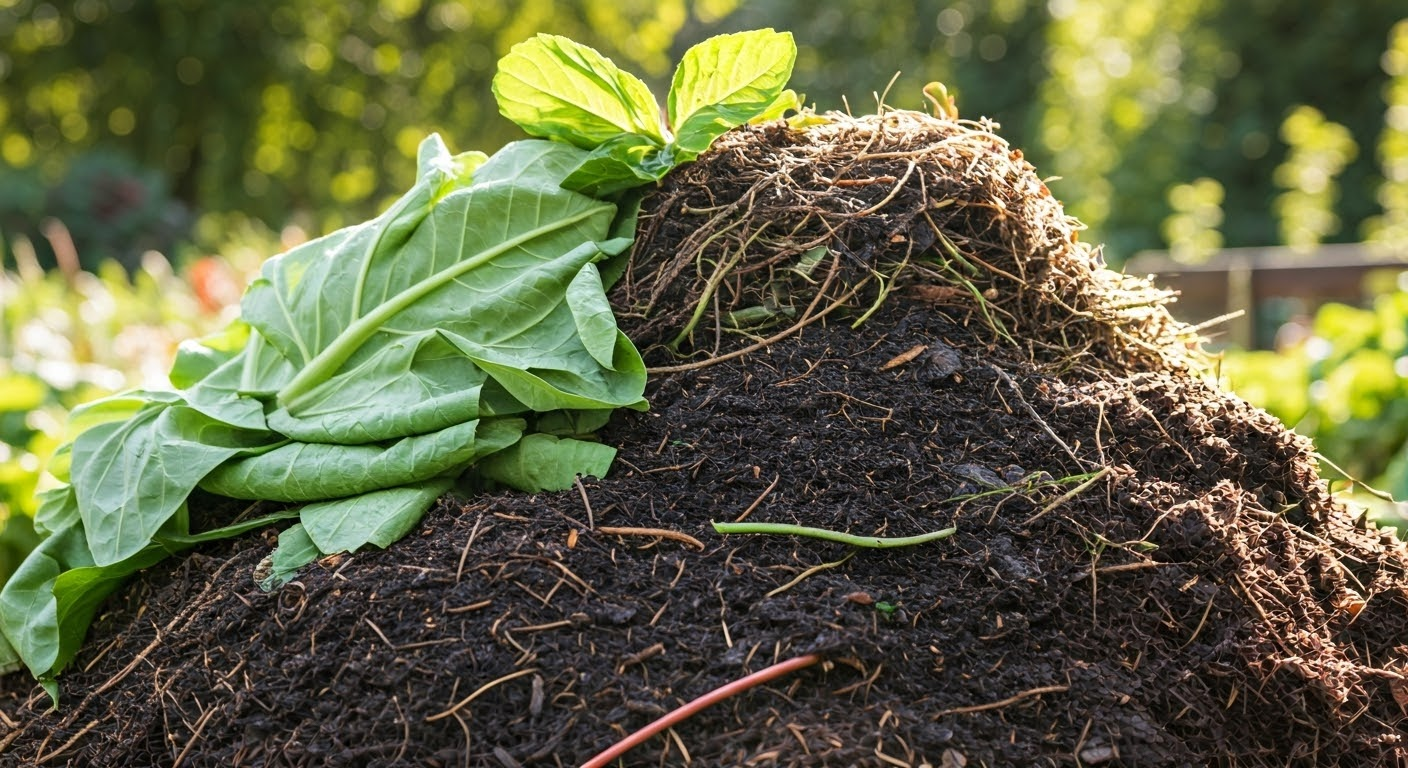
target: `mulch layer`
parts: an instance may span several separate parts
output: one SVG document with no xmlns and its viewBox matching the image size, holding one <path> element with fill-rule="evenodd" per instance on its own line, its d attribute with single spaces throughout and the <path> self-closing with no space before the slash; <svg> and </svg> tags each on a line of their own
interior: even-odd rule
<svg viewBox="0 0 1408 768">
<path fill-rule="evenodd" d="M 207 548 L 148 570 L 109 602 L 63 683 L 60 711 L 22 674 L 0 679 L 0 766 L 575 766 L 682 703 L 776 662 L 816 653 L 825 660 L 715 705 L 630 752 L 619 765 L 932 766 L 1408 766 L 1408 555 L 1402 543 L 1331 499 L 1308 444 L 1271 417 L 1174 366 L 1106 364 L 1101 345 L 1072 347 L 1067 361 L 1047 346 L 1006 344 L 974 307 L 896 294 L 855 330 L 841 311 L 736 358 L 652 376 L 647 413 L 618 413 L 600 439 L 621 449 L 611 476 L 554 494 L 491 493 L 441 500 L 415 531 L 389 549 L 327 558 L 270 595 L 255 588 L 252 572 L 273 546 L 273 531 Z M 710 521 L 786 522 L 875 536 L 910 536 L 956 525 L 954 536 L 914 547 L 866 550 L 804 537 L 718 535 Z M 1024 316 L 1012 311 L 1008 330 L 1022 340 Z M 725 337 L 710 355 L 749 343 Z"/>
</svg>

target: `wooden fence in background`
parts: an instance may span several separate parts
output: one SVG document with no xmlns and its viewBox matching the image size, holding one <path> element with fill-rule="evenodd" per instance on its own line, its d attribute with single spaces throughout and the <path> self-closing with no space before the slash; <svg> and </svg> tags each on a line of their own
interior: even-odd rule
<svg viewBox="0 0 1408 768">
<path fill-rule="evenodd" d="M 1324 245 L 1311 252 L 1296 252 L 1284 247 L 1226 249 L 1217 253 L 1207 263 L 1191 265 L 1174 262 L 1163 252 L 1141 252 L 1124 265 L 1126 274 L 1152 275 L 1156 283 L 1179 292 L 1180 298 L 1171 310 L 1177 318 L 1195 324 L 1240 311 L 1241 315 L 1208 328 L 1206 333 L 1216 344 L 1228 343 L 1247 348 L 1270 348 L 1278 326 L 1299 316 L 1310 316 L 1323 303 L 1334 301 L 1364 306 L 1377 294 L 1396 289 L 1408 289 L 1408 251 L 1393 252 L 1363 244 Z"/>
</svg>

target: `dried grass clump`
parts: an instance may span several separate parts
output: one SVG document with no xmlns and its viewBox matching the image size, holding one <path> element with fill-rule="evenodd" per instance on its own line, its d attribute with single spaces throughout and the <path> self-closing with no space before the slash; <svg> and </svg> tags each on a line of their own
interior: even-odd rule
<svg viewBox="0 0 1408 768">
<path fill-rule="evenodd" d="M 1203 361 L 1196 330 L 1171 318 L 1165 306 L 1174 297 L 1144 280 L 1105 269 L 1098 250 L 1078 241 L 1079 222 L 1068 216 L 1021 153 L 993 133 L 991 123 L 942 119 L 909 110 L 861 117 L 830 113 L 828 123 L 796 131 L 779 122 L 730 132 L 694 164 L 678 170 L 645 200 L 631 264 L 611 296 L 624 328 L 661 370 L 702 366 L 721 355 L 766 346 L 828 316 L 859 325 L 878 304 L 897 295 L 954 308 L 987 328 L 994 342 L 1022 347 L 1036 363 L 1059 370 L 1082 367 L 1119 372 L 1198 369 Z"/>
</svg>

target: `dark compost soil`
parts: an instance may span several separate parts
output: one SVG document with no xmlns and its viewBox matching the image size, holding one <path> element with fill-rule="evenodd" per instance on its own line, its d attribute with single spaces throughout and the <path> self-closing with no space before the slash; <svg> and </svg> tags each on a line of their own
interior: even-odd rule
<svg viewBox="0 0 1408 768">
<path fill-rule="evenodd" d="M 1330 499 L 1308 444 L 1266 414 L 1200 381 L 1158 314 L 1114 321 L 1076 299 L 1093 284 L 1057 260 L 1081 256 L 1067 224 L 1033 228 L 1049 247 L 1012 248 L 990 216 L 1015 215 L 1009 198 L 1003 215 L 992 205 L 965 207 L 971 221 L 935 223 L 974 255 L 986 244 L 1023 268 L 994 262 L 976 289 L 992 303 L 955 299 L 921 271 L 907 283 L 893 270 L 892 296 L 856 329 L 850 327 L 876 296 L 873 281 L 857 302 L 743 356 L 652 376 L 649 413 L 618 413 L 600 438 L 622 449 L 612 475 L 564 493 L 443 498 L 413 533 L 387 550 L 328 558 L 273 595 L 255 589 L 251 575 L 273 536 L 239 539 L 150 569 L 110 602 L 63 680 L 66 706 L 57 713 L 23 675 L 0 681 L 0 765 L 574 766 L 681 703 L 777 661 L 819 652 L 827 661 L 716 705 L 628 754 L 624 765 L 855 765 L 1408 766 L 1408 557 L 1401 543 Z M 856 191 L 857 230 L 833 229 L 834 280 L 790 278 L 784 303 L 838 298 L 889 262 L 856 246 L 866 238 L 909 253 L 930 248 L 903 217 L 868 211 L 901 181 L 908 159 L 890 151 L 891 174 L 861 169 L 854 178 L 889 179 Z M 953 537 L 913 548 L 870 550 L 806 538 L 718 535 L 708 524 L 746 514 L 750 521 L 789 522 L 879 536 L 908 536 L 956 525 Z M 707 208 L 684 177 L 647 199 L 642 246 L 671 254 L 690 233 L 709 229 L 689 215 Z M 675 360 L 655 345 L 675 336 L 648 311 L 650 253 L 641 250 L 615 298 L 625 327 L 657 365 Z M 696 173 L 740 199 L 751 186 L 730 182 L 726 164 L 796 138 L 754 130 L 701 161 Z M 763 339 L 720 331 L 726 302 L 748 304 L 746 279 L 734 285 L 679 349 L 713 356 Z M 805 250 L 807 225 L 792 227 L 781 249 Z M 669 283 L 692 298 L 682 266 Z M 684 533 L 701 544 L 627 529 Z"/>
</svg>

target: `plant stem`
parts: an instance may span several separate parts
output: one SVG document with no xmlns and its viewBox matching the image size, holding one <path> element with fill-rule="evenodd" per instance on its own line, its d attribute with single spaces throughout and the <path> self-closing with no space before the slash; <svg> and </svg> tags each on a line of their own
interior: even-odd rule
<svg viewBox="0 0 1408 768">
<path fill-rule="evenodd" d="M 687 703 L 663 716 L 600 753 L 583 764 L 581 768 L 603 768 L 635 747 L 657 734 L 691 717 L 706 708 L 755 686 L 786 674 L 815 664 L 823 659 L 820 655 L 813 653 L 775 664 L 738 680 L 726 684 Z"/>
<path fill-rule="evenodd" d="M 945 538 L 956 532 L 956 527 L 951 527 L 915 536 L 899 537 L 862 536 L 824 529 L 791 524 L 769 523 L 727 523 L 711 522 L 716 532 L 724 534 L 759 534 L 804 536 L 847 544 L 854 546 L 872 548 L 893 548 L 917 545 Z"/>
</svg>

